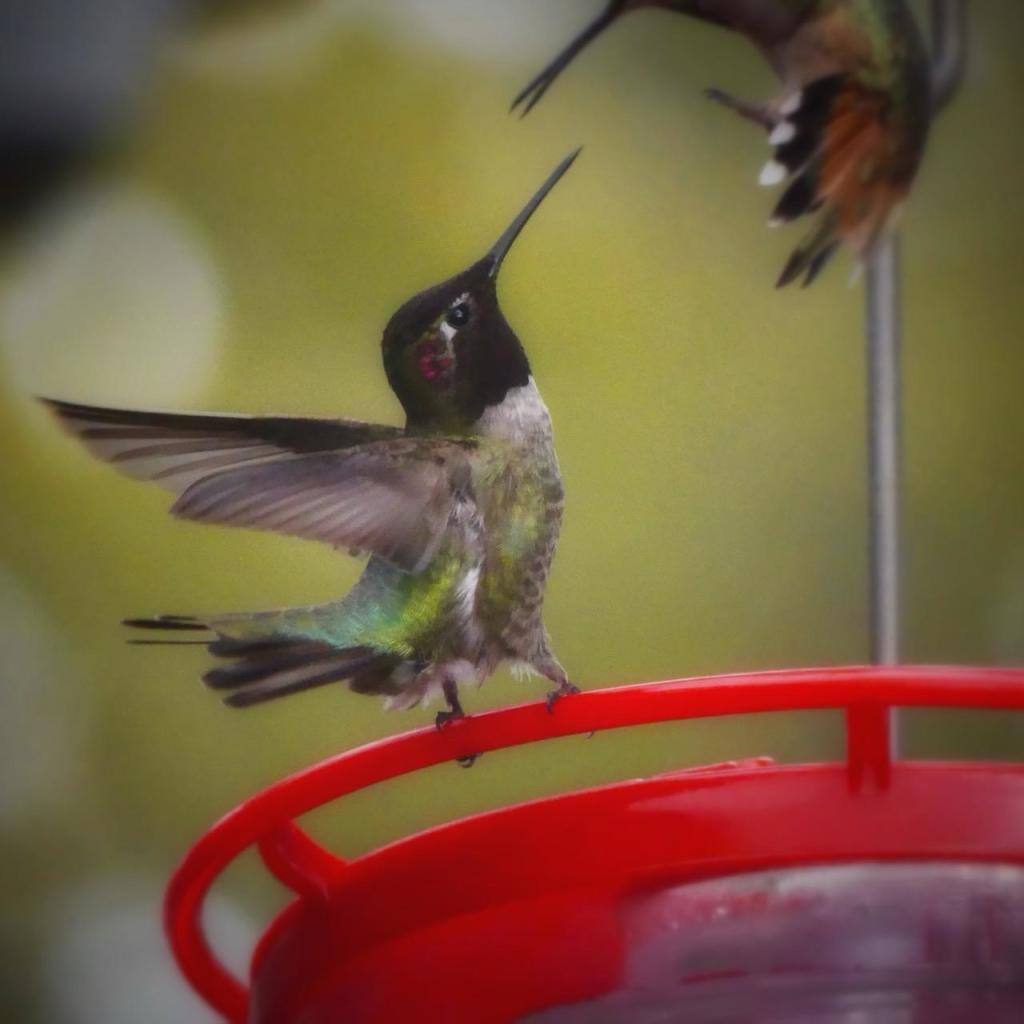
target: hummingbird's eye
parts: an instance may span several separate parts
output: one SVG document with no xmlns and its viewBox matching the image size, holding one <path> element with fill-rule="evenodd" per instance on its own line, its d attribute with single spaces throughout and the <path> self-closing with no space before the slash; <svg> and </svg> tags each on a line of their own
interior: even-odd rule
<svg viewBox="0 0 1024 1024">
<path fill-rule="evenodd" d="M 454 328 L 460 328 L 466 325 L 470 319 L 470 309 L 468 303 L 464 302 L 460 302 L 449 309 L 445 317 L 445 322 L 450 326 Z"/>
</svg>

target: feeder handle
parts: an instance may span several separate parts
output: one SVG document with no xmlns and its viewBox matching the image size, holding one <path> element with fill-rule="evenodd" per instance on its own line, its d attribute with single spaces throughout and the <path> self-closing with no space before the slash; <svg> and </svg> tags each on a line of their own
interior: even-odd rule
<svg viewBox="0 0 1024 1024">
<path fill-rule="evenodd" d="M 865 712 L 868 720 L 892 706 L 956 707 L 1024 710 L 1024 670 L 1005 669 L 894 667 L 841 667 L 696 678 L 588 691 L 562 699 L 550 715 L 543 701 L 490 711 L 455 721 L 440 732 L 432 726 L 381 740 L 335 756 L 280 781 L 238 806 L 213 826 L 189 851 L 171 879 L 164 905 L 165 929 L 179 967 L 196 991 L 227 1020 L 241 1024 L 247 1019 L 248 991 L 221 963 L 208 945 L 201 923 L 203 902 L 214 880 L 244 849 L 257 844 L 274 875 L 298 891 L 325 886 L 344 871 L 345 863 L 320 847 L 294 824 L 294 819 L 330 801 L 382 781 L 474 753 L 483 753 L 526 743 L 608 729 L 706 717 L 778 711 L 841 709 Z M 849 734 L 847 761 L 851 786 L 857 790 L 869 778 L 884 786 L 890 769 L 887 749 L 868 728 L 860 733 L 855 726 Z"/>
</svg>

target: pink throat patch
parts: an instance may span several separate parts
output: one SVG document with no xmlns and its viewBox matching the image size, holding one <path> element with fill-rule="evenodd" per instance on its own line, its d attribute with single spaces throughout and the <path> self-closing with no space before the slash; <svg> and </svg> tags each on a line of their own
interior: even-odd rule
<svg viewBox="0 0 1024 1024">
<path fill-rule="evenodd" d="M 427 381 L 436 385 L 443 384 L 449 376 L 454 363 L 454 359 L 441 339 L 435 337 L 426 341 L 421 344 L 417 353 L 417 364 L 422 377 Z"/>
</svg>

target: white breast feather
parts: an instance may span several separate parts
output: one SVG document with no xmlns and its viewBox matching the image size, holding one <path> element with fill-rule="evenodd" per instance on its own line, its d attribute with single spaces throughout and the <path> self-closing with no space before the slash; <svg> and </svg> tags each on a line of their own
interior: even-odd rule
<svg viewBox="0 0 1024 1024">
<path fill-rule="evenodd" d="M 551 437 L 551 424 L 549 412 L 532 377 L 527 384 L 509 390 L 505 397 L 500 403 L 485 410 L 478 423 L 478 428 L 482 434 L 515 442 Z"/>
</svg>

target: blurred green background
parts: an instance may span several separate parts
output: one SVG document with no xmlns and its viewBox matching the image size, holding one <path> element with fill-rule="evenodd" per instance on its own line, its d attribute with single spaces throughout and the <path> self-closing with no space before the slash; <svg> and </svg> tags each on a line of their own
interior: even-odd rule
<svg viewBox="0 0 1024 1024">
<path fill-rule="evenodd" d="M 126 615 L 261 608 L 328 600 L 352 584 L 361 565 L 310 543 L 172 521 L 165 492 L 123 479 L 67 439 L 31 400 L 38 393 L 127 406 L 400 418 L 379 366 L 379 332 L 399 302 L 478 257 L 555 163 L 580 141 L 586 152 L 517 244 L 502 278 L 501 297 L 551 410 L 569 497 L 546 609 L 555 650 L 582 687 L 734 670 L 854 662 L 866 659 L 863 298 L 845 254 L 808 293 L 770 287 L 800 231 L 765 231 L 772 196 L 754 185 L 766 151 L 758 132 L 700 97 L 707 84 L 757 98 L 775 90 L 768 70 L 743 41 L 670 15 L 638 14 L 598 41 L 525 122 L 505 115 L 511 96 L 599 6 L 589 1 L 290 2 L 182 25 L 160 46 L 130 132 L 5 241 L 0 269 L 0 705 L 1 999 L 19 1021 L 206 1020 L 176 979 L 159 939 L 159 902 L 165 878 L 191 841 L 222 812 L 273 780 L 329 754 L 431 721 L 432 709 L 385 715 L 377 702 L 331 688 L 244 714 L 223 708 L 199 683 L 204 651 L 130 648 L 117 622 Z M 905 226 L 907 660 L 1017 664 L 1024 660 L 1024 346 L 1018 300 L 1024 218 L 1021 196 L 1024 8 L 1014 0 L 974 3 L 966 90 L 937 128 Z M 573 740 L 485 758 L 469 773 L 450 765 L 357 796 L 309 824 L 347 855 L 463 813 L 576 786 L 731 757 L 824 758 L 842 750 L 838 718 L 821 715 L 704 722 Z M 1024 726 L 1012 717 L 915 715 L 907 727 L 914 754 L 1024 756 Z M 238 963 L 277 899 L 250 864 L 223 886 L 212 923 Z M 467 699 L 469 711 L 538 697 L 543 689 L 502 674 Z"/>
</svg>

